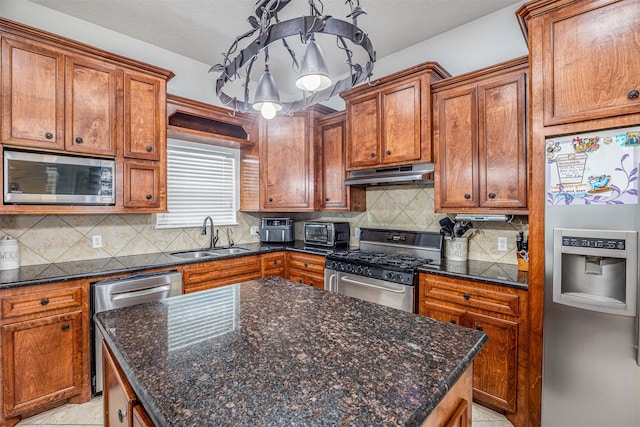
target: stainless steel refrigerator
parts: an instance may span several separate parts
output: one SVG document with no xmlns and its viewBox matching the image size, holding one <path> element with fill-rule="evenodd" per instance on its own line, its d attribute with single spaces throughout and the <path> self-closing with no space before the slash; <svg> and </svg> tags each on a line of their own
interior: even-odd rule
<svg viewBox="0 0 640 427">
<path fill-rule="evenodd" d="M 546 139 L 547 154 L 545 226 L 545 287 L 542 414 L 542 426 L 581 427 L 635 427 L 640 426 L 640 369 L 638 311 L 639 290 L 638 279 L 638 229 L 640 225 L 640 210 L 638 202 L 639 127 L 616 129 Z"/>
</svg>

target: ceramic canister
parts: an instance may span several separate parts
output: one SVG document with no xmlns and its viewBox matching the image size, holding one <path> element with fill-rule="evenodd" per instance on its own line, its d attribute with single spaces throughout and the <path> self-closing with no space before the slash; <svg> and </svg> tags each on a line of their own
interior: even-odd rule
<svg viewBox="0 0 640 427">
<path fill-rule="evenodd" d="M 19 255 L 19 246 L 17 240 L 11 237 L 4 237 L 0 239 L 0 270 L 8 270 L 15 269 L 19 268 L 20 264 Z"/>
</svg>

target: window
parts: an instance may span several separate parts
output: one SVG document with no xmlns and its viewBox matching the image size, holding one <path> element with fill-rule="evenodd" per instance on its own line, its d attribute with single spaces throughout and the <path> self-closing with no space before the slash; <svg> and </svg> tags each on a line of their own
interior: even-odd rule
<svg viewBox="0 0 640 427">
<path fill-rule="evenodd" d="M 167 139 L 167 201 L 168 213 L 156 214 L 156 228 L 177 228 L 201 226 L 206 216 L 211 216 L 216 226 L 237 224 L 238 189 L 239 175 L 238 166 L 239 150 L 181 140 Z"/>
</svg>

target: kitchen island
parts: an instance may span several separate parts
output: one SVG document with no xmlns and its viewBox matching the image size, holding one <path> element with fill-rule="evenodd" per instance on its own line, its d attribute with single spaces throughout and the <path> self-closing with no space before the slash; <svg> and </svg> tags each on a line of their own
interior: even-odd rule
<svg viewBox="0 0 640 427">
<path fill-rule="evenodd" d="M 447 394 L 461 377 L 469 378 L 473 359 L 488 340 L 483 333 L 299 284 L 281 278 L 271 277 L 96 314 L 96 324 L 103 330 L 106 343 L 140 403 L 156 426 L 231 425 L 395 425 L 418 426 L 441 405 Z M 471 382 L 467 380 L 466 385 L 470 397 Z"/>
</svg>

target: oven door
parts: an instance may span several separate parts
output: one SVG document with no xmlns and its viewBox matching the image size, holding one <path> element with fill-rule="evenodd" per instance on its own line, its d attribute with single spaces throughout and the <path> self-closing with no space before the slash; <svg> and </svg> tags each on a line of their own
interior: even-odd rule
<svg viewBox="0 0 640 427">
<path fill-rule="evenodd" d="M 399 284 L 383 280 L 330 270 L 325 270 L 325 289 L 344 295 L 375 303 L 408 312 L 415 312 L 415 292 L 416 288 L 413 286 Z"/>
</svg>

